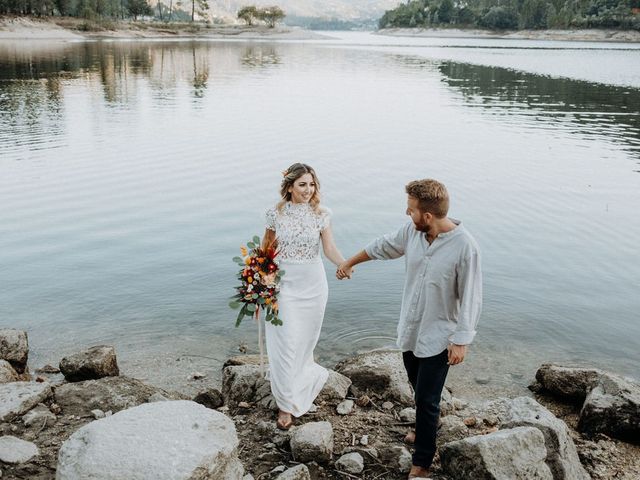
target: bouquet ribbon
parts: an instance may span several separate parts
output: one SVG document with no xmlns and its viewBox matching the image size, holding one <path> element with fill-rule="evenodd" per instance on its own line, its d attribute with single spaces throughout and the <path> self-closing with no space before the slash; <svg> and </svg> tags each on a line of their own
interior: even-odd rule
<svg viewBox="0 0 640 480">
<path fill-rule="evenodd" d="M 260 357 L 260 373 L 263 378 L 265 377 L 264 364 L 264 342 L 263 323 L 260 319 L 260 308 L 257 308 L 255 312 L 255 319 L 258 324 L 258 338 Z"/>
</svg>

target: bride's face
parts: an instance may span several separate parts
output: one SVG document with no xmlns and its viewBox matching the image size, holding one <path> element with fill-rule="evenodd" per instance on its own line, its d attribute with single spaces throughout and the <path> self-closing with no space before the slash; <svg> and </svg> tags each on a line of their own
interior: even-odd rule
<svg viewBox="0 0 640 480">
<path fill-rule="evenodd" d="M 288 190 L 291 195 L 291 201 L 294 203 L 308 203 L 313 195 L 316 187 L 313 177 L 310 173 L 307 173 L 295 180 L 292 186 Z"/>
</svg>

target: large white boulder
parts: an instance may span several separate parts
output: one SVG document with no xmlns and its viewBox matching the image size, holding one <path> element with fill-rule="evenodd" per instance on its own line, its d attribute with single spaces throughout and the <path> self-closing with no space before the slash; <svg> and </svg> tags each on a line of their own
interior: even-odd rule
<svg viewBox="0 0 640 480">
<path fill-rule="evenodd" d="M 440 453 L 443 470 L 453 478 L 483 480 L 553 480 L 553 476 L 545 461 L 547 454 L 544 437 L 541 431 L 533 427 L 518 427 L 516 428 L 503 430 L 486 435 L 475 436 L 449 443 L 440 448 Z"/>
<path fill-rule="evenodd" d="M 566 424 L 555 416 L 547 409 L 530 397 L 518 397 L 513 399 L 499 399 L 489 404 L 489 410 L 495 412 L 500 419 L 500 429 L 514 428 L 520 426 L 527 426 L 534 427 L 540 430 L 544 436 L 547 453 L 546 462 L 550 469 L 555 480 L 589 480 L 589 476 L 581 465 L 576 448 Z"/>
<path fill-rule="evenodd" d="M 243 476 L 243 468 L 237 457 L 238 438 L 233 422 L 223 414 L 191 401 L 165 401 L 145 404 L 119 412 L 109 417 L 89 423 L 74 433 L 63 445 L 59 453 L 56 480 L 78 480 L 90 478 L 94 480 L 206 480 L 240 480 Z"/>
<path fill-rule="evenodd" d="M 48 383 L 18 382 L 11 382 L 13 383 L 0 384 L 0 421 L 9 421 L 17 416 L 21 416 L 40 403 L 51 397 L 52 393 L 51 387 Z"/>
</svg>

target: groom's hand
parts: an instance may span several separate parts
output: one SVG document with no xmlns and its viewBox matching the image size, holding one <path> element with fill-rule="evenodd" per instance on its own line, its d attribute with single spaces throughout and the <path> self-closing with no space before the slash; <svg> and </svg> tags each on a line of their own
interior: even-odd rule
<svg viewBox="0 0 640 480">
<path fill-rule="evenodd" d="M 353 271 L 353 267 L 349 266 L 347 262 L 345 261 L 338 266 L 336 273 L 336 277 L 340 280 L 347 278 L 350 279 L 352 275 Z"/>
<path fill-rule="evenodd" d="M 463 345 L 449 344 L 448 349 L 448 365 L 456 365 L 463 362 L 465 355 L 466 355 L 467 345 Z"/>
</svg>

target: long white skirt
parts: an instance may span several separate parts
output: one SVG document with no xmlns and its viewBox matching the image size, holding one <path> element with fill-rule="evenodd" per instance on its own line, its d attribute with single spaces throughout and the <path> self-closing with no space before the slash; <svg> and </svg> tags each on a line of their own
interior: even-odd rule
<svg viewBox="0 0 640 480">
<path fill-rule="evenodd" d="M 322 261 L 316 263 L 298 264 L 281 262 L 280 268 L 286 272 L 282 278 L 278 300 L 280 318 L 283 322 L 283 326 L 273 326 L 270 322 L 266 324 L 266 344 L 269 363 L 269 375 L 272 393 L 280 409 L 299 417 L 308 411 L 328 378 L 328 370 L 314 362 L 313 352 L 319 338 L 328 296 L 328 285 Z"/>
</svg>

